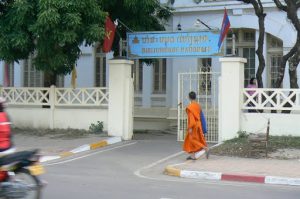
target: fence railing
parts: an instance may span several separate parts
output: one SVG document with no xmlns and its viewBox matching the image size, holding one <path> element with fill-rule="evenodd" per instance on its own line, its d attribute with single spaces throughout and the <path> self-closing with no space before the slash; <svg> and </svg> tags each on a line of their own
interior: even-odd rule
<svg viewBox="0 0 300 199">
<path fill-rule="evenodd" d="M 84 88 L 79 88 L 75 89 L 69 88 L 57 88 L 53 86 L 49 88 L 23 87 L 18 88 L 12 87 L 0 87 L 0 96 L 4 97 L 9 105 L 24 105 L 37 106 L 46 105 L 51 107 L 58 106 L 95 106 L 108 107 L 109 94 L 108 89 L 104 87 Z"/>
<path fill-rule="evenodd" d="M 245 88 L 243 91 L 243 98 L 244 100 L 242 105 L 242 109 L 255 110 L 277 110 L 281 111 L 282 110 L 299 111 L 300 109 L 300 89 L 273 89 L 249 88 Z"/>
</svg>

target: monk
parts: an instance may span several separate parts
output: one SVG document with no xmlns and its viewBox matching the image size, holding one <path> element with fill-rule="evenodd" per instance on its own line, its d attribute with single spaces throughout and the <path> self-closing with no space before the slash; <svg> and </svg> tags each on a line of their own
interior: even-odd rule
<svg viewBox="0 0 300 199">
<path fill-rule="evenodd" d="M 186 135 L 183 146 L 183 150 L 190 154 L 190 156 L 186 159 L 189 160 L 196 160 L 196 158 L 195 154 L 203 149 L 204 149 L 206 154 L 206 158 L 208 159 L 209 155 L 209 150 L 203 133 L 200 116 L 201 108 L 200 104 L 196 101 L 196 93 L 192 91 L 189 94 L 190 103 L 186 109 L 186 111 L 188 119 L 188 126 Z"/>
</svg>

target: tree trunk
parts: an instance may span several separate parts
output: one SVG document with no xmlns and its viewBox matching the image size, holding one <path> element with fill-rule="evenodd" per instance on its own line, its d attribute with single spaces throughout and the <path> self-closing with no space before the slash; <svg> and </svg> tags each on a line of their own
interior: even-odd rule
<svg viewBox="0 0 300 199">
<path fill-rule="evenodd" d="M 44 75 L 44 85 L 45 87 L 49 87 L 53 85 L 56 86 L 56 82 L 57 76 L 55 72 L 45 72 Z"/>
<path fill-rule="evenodd" d="M 292 56 L 296 53 L 297 49 L 298 41 L 294 46 L 287 54 L 283 56 L 280 66 L 279 71 L 279 75 L 277 80 L 275 84 L 276 89 L 277 88 L 280 88 L 283 80 L 286 66 L 287 61 L 289 60 L 291 56 Z"/>
<path fill-rule="evenodd" d="M 298 89 L 299 87 L 297 81 L 297 68 L 299 64 L 300 60 L 300 49 L 298 49 L 297 53 L 292 57 L 289 60 L 289 69 L 290 83 L 290 87 L 291 89 L 295 88 Z M 287 102 L 284 106 L 285 107 L 292 107 L 292 104 L 291 104 Z M 293 96 L 291 99 L 292 102 L 295 102 L 296 98 L 296 96 Z M 285 110 L 281 112 L 284 113 L 291 113 L 291 111 L 289 110 Z M 292 93 L 293 92 L 290 92 L 290 96 Z"/>
<path fill-rule="evenodd" d="M 261 88 L 265 87 L 263 85 L 262 74 L 265 68 L 265 59 L 263 53 L 263 49 L 264 41 L 265 31 L 264 20 L 266 15 L 264 13 L 260 13 L 259 17 L 258 15 L 259 21 L 259 32 L 258 47 L 256 51 L 257 57 L 258 55 L 259 62 L 258 71 L 257 69 L 256 78 L 258 83 L 258 87 Z"/>
</svg>

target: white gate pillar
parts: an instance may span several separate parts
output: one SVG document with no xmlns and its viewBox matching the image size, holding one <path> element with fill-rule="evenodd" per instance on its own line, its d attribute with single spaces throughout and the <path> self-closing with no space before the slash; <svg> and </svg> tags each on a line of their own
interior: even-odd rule
<svg viewBox="0 0 300 199">
<path fill-rule="evenodd" d="M 222 141 L 226 140 L 231 139 L 237 136 L 237 132 L 241 130 L 241 115 L 242 95 L 242 91 L 244 87 L 244 64 L 248 61 L 244 58 L 234 57 L 226 57 L 224 58 L 220 58 L 221 66 L 221 75 L 219 83 L 219 90 L 220 94 L 219 101 L 219 141 Z"/>
<path fill-rule="evenodd" d="M 133 65 L 133 61 L 126 60 L 120 59 L 113 59 L 108 61 L 109 65 L 109 94 L 108 117 L 108 136 L 114 136 L 121 137 L 125 140 L 130 140 L 133 135 L 133 101 L 134 93 L 133 80 L 131 76 L 131 66 Z"/>
<path fill-rule="evenodd" d="M 145 108 L 151 108 L 151 95 L 153 91 L 153 64 L 148 65 L 145 63 L 143 63 L 143 70 L 142 95 L 142 107 Z"/>
</svg>

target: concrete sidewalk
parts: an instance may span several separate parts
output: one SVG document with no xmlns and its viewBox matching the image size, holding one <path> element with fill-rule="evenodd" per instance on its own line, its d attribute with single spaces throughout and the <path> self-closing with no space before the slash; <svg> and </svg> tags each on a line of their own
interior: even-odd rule
<svg viewBox="0 0 300 199">
<path fill-rule="evenodd" d="M 286 160 L 264 159 L 237 158 L 235 157 L 217 156 L 211 155 L 208 161 L 203 154 L 198 160 L 194 160 L 184 161 L 187 155 L 180 157 L 183 163 L 168 166 L 164 169 L 166 174 L 180 177 L 189 178 L 220 180 L 231 181 L 250 182 L 272 184 L 297 185 L 300 185 L 300 160 Z"/>
<path fill-rule="evenodd" d="M 13 141 L 17 151 L 36 149 L 40 149 L 40 154 L 42 155 L 41 162 L 44 162 L 70 156 L 74 154 L 90 150 L 106 146 L 112 144 L 116 143 L 121 142 L 121 138 L 117 137 L 110 137 L 98 135 L 93 135 L 93 134 L 80 137 L 56 138 L 51 137 L 47 136 L 34 136 L 30 135 L 14 134 Z"/>
</svg>

